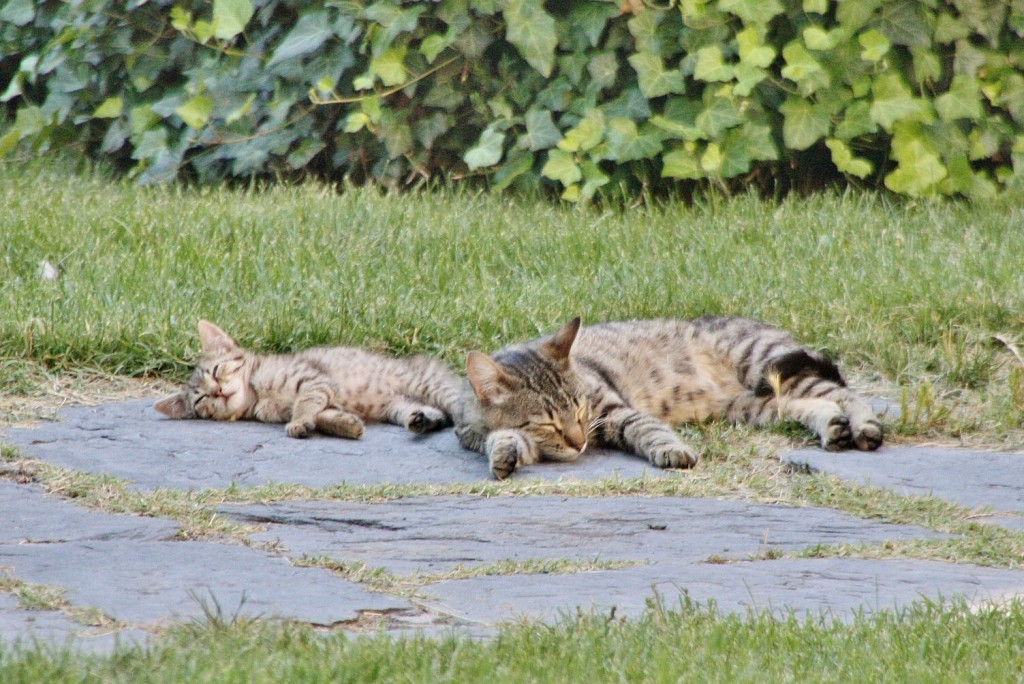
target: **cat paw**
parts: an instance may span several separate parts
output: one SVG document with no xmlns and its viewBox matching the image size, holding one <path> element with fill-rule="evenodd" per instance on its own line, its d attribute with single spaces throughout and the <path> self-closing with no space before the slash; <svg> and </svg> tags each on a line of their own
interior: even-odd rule
<svg viewBox="0 0 1024 684">
<path fill-rule="evenodd" d="M 491 452 L 489 458 L 491 471 L 495 478 L 500 480 L 508 478 L 515 470 L 519 462 L 519 451 L 515 444 L 506 444 L 498 447 Z"/>
<path fill-rule="evenodd" d="M 840 451 L 850 448 L 853 444 L 853 435 L 848 417 L 840 414 L 830 419 L 826 425 L 822 435 L 822 447 L 827 450 L 832 451 Z"/>
<path fill-rule="evenodd" d="M 439 429 L 448 425 L 449 421 L 446 414 L 436 409 L 427 408 L 413 412 L 406 421 L 406 428 L 411 431 L 417 433 L 425 433 Z"/>
<path fill-rule="evenodd" d="M 872 451 L 877 449 L 882 445 L 884 438 L 884 430 L 881 422 L 875 419 L 872 419 L 859 426 L 853 433 L 853 442 L 857 449 L 864 451 Z"/>
<path fill-rule="evenodd" d="M 695 466 L 698 461 L 698 455 L 688 447 L 682 444 L 656 447 L 650 455 L 650 459 L 651 463 L 660 468 L 690 468 Z"/>
<path fill-rule="evenodd" d="M 311 422 L 293 421 L 286 425 L 286 431 L 289 437 L 302 439 L 307 437 L 315 431 L 315 424 Z"/>
</svg>

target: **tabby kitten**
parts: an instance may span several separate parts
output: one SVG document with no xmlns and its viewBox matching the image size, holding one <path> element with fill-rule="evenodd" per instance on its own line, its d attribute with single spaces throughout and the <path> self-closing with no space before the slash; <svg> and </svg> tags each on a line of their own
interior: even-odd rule
<svg viewBox="0 0 1024 684">
<path fill-rule="evenodd" d="M 218 326 L 200 319 L 198 326 L 203 355 L 186 386 L 176 395 L 158 401 L 154 408 L 172 418 L 193 418 L 223 420 L 248 419 L 271 423 L 285 423 L 288 436 L 302 439 L 315 432 L 356 439 L 363 435 L 365 422 L 387 421 L 420 433 L 450 425 L 459 400 L 460 381 L 454 373 L 437 360 L 424 356 L 396 358 L 347 347 L 320 347 L 293 354 L 260 355 L 242 348 Z"/>
<path fill-rule="evenodd" d="M 487 454 L 492 472 L 499 479 L 508 477 L 518 465 L 536 463 L 541 459 L 575 461 L 589 444 L 606 445 L 639 455 L 660 467 L 692 467 L 698 456 L 671 426 L 720 418 L 759 425 L 785 418 L 795 419 L 813 431 L 826 449 L 876 450 L 883 442 L 883 428 L 867 401 L 847 388 L 835 364 L 796 342 L 789 333 L 754 319 L 709 317 L 694 320 L 663 319 L 605 323 L 581 328 L 578 317 L 551 336 L 525 344 L 509 346 L 489 356 L 473 350 L 468 355 L 464 413 L 457 421 L 456 434 L 464 447 Z"/>
</svg>

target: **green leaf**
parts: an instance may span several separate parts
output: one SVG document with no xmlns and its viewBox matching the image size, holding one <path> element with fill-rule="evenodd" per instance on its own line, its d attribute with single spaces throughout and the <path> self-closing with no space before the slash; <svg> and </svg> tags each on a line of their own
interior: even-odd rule
<svg viewBox="0 0 1024 684">
<path fill-rule="evenodd" d="M 610 180 L 609 176 L 603 173 L 598 165 L 588 160 L 583 162 L 582 168 L 584 184 L 581 190 L 582 197 L 589 200 L 593 197 L 598 189 L 607 184 Z"/>
<path fill-rule="evenodd" d="M 762 68 L 767 68 L 774 61 L 776 53 L 773 48 L 764 44 L 762 33 L 755 27 L 749 27 L 736 34 L 739 56 L 741 64 Z"/>
<path fill-rule="evenodd" d="M 553 149 L 548 152 L 548 159 L 541 171 L 542 176 L 561 182 L 563 186 L 569 186 L 582 179 L 582 173 L 572 154 L 558 149 Z"/>
<path fill-rule="evenodd" d="M 700 49 L 697 53 L 697 60 L 694 72 L 694 78 L 708 82 L 721 82 L 733 80 L 733 67 L 724 63 L 722 51 L 718 45 L 712 45 Z"/>
<path fill-rule="evenodd" d="M 859 56 L 864 60 L 871 62 L 876 62 L 882 59 L 888 52 L 891 46 L 889 39 L 879 31 L 872 29 L 863 33 L 858 36 L 858 42 L 863 49 Z"/>
<path fill-rule="evenodd" d="M 1003 87 L 998 99 L 998 104 L 1005 107 L 1010 113 L 1014 120 L 1019 124 L 1024 123 L 1024 77 L 1017 73 L 1011 73 L 1003 77 L 1001 84 Z"/>
<path fill-rule="evenodd" d="M 268 67 L 284 61 L 309 54 L 320 48 L 323 44 L 332 34 L 326 11 L 317 11 L 302 15 L 291 29 L 277 46 L 269 62 Z"/>
<path fill-rule="evenodd" d="M 841 140 L 834 138 L 826 140 L 825 144 L 831 150 L 833 163 L 840 172 L 862 178 L 867 177 L 872 171 L 872 164 L 867 160 L 854 157 L 846 143 Z"/>
<path fill-rule="evenodd" d="M 605 131 L 605 123 L 604 116 L 600 110 L 594 109 L 588 111 L 578 125 L 566 132 L 565 137 L 556 145 L 559 149 L 567 152 L 586 151 L 591 149 L 602 141 Z"/>
<path fill-rule="evenodd" d="M 851 103 L 845 110 L 843 120 L 835 127 L 835 137 L 844 140 L 850 140 L 860 136 L 876 133 L 879 126 L 871 119 L 869 111 L 870 103 L 861 100 Z"/>
<path fill-rule="evenodd" d="M 493 166 L 501 160 L 506 134 L 487 128 L 483 132 L 477 145 L 466 152 L 463 159 L 471 171 L 479 168 Z"/>
<path fill-rule="evenodd" d="M 808 95 L 822 87 L 827 87 L 830 83 L 830 78 L 828 74 L 823 68 L 799 41 L 793 40 L 783 50 L 783 56 L 787 65 L 781 69 L 781 76 L 798 83 L 802 94 Z"/>
<path fill-rule="evenodd" d="M 95 109 L 93 113 L 93 118 L 117 118 L 123 113 L 123 100 L 119 97 L 115 96 L 108 98 Z"/>
<path fill-rule="evenodd" d="M 578 184 L 572 184 L 565 189 L 561 196 L 561 199 L 571 202 L 577 202 L 581 196 L 581 190 Z"/>
<path fill-rule="evenodd" d="M 650 53 L 636 53 L 627 58 L 630 64 L 636 72 L 638 77 L 638 86 L 645 97 L 649 99 L 672 93 L 685 93 L 685 83 L 683 74 L 677 69 L 665 70 L 662 58 Z"/>
<path fill-rule="evenodd" d="M 970 27 L 960 18 L 952 15 L 946 12 L 941 12 L 937 18 L 934 34 L 934 39 L 937 43 L 946 44 L 955 42 L 957 40 L 968 37 L 971 32 Z"/>
<path fill-rule="evenodd" d="M 940 118 L 947 122 L 962 118 L 973 119 L 982 117 L 980 85 L 976 79 L 971 76 L 963 74 L 957 74 L 953 79 L 948 91 L 935 99 L 935 108 Z"/>
<path fill-rule="evenodd" d="M 942 80 L 942 64 L 937 54 L 928 48 L 912 47 L 910 49 L 913 61 L 913 70 L 915 82 L 921 86 Z"/>
<path fill-rule="evenodd" d="M 870 20 L 881 5 L 883 0 L 844 0 L 839 2 L 836 11 L 836 18 L 840 25 L 853 34 Z"/>
<path fill-rule="evenodd" d="M 702 131 L 707 139 L 714 139 L 718 137 L 727 129 L 740 124 L 744 119 L 735 102 L 730 97 L 712 97 L 708 106 L 696 116 L 695 123 L 698 129 Z"/>
<path fill-rule="evenodd" d="M 246 25 L 253 15 L 254 9 L 251 0 L 213 0 L 214 36 L 222 40 L 228 40 L 243 32 Z"/>
<path fill-rule="evenodd" d="M 778 0 L 719 0 L 718 6 L 721 11 L 729 12 L 743 19 L 745 24 L 764 24 L 785 10 L 783 6 Z"/>
<path fill-rule="evenodd" d="M 506 23 L 506 39 L 514 45 L 526 61 L 546 78 L 550 76 L 554 65 L 554 55 L 557 39 L 554 20 L 543 8 L 542 0 L 509 0 L 504 15 Z"/>
<path fill-rule="evenodd" d="M 15 128 L 11 128 L 2 136 L 0 136 L 0 158 L 6 156 L 11 150 L 15 149 L 21 138 L 20 132 Z"/>
<path fill-rule="evenodd" d="M 914 2 L 888 2 L 883 4 L 878 23 L 879 29 L 893 43 L 898 45 L 928 47 L 931 43 L 931 35 L 927 24 L 921 15 L 922 4 Z"/>
<path fill-rule="evenodd" d="M 717 143 L 709 143 L 700 158 L 700 165 L 703 170 L 710 175 L 716 174 L 721 168 L 723 161 L 721 150 Z"/>
<path fill-rule="evenodd" d="M 812 13 L 823 14 L 827 13 L 830 4 L 829 0 L 803 0 L 802 8 L 805 13 Z"/>
<path fill-rule="evenodd" d="M 818 25 L 812 25 L 805 28 L 802 33 L 803 41 L 808 49 L 822 51 L 834 49 L 841 37 L 841 30 L 826 31 Z"/>
<path fill-rule="evenodd" d="M 505 189 L 517 178 L 527 173 L 533 168 L 534 156 L 520 149 L 511 151 L 506 160 L 491 177 L 491 190 L 500 191 Z"/>
<path fill-rule="evenodd" d="M 178 107 L 175 111 L 189 127 L 196 129 L 202 128 L 206 125 L 213 110 L 213 103 L 210 97 L 203 95 L 197 95 Z"/>
<path fill-rule="evenodd" d="M 997 193 L 997 189 L 994 183 L 982 172 L 975 173 L 966 157 L 962 154 L 957 154 L 947 159 L 946 167 L 948 175 L 940 184 L 940 190 L 945 194 L 953 195 L 958 193 L 973 199 L 989 199 L 995 197 Z"/>
<path fill-rule="evenodd" d="M 520 142 L 532 151 L 535 151 L 552 147 L 558 144 L 562 139 L 562 134 L 554 123 L 551 112 L 545 109 L 530 109 L 525 116 L 525 120 L 527 132 Z"/>
<path fill-rule="evenodd" d="M 34 19 L 36 3 L 32 0 L 9 0 L 0 11 L 0 21 L 8 22 L 17 26 L 24 26 L 30 23 Z"/>
<path fill-rule="evenodd" d="M 432 64 L 440 53 L 450 45 L 455 37 L 447 34 L 432 34 L 424 39 L 420 45 L 420 53 L 423 54 L 429 64 Z"/>
<path fill-rule="evenodd" d="M 394 86 L 403 84 L 407 79 L 407 72 L 404 62 L 408 46 L 403 45 L 399 47 L 390 47 L 377 57 L 372 60 L 370 66 L 370 73 L 378 77 L 385 86 Z"/>
<path fill-rule="evenodd" d="M 635 122 L 629 118 L 619 117 L 609 120 L 607 129 L 608 151 L 608 158 L 614 161 L 623 162 L 651 158 L 655 156 L 660 152 L 662 147 L 659 139 L 653 135 L 640 133 Z"/>
<path fill-rule="evenodd" d="M 615 52 L 611 51 L 604 51 L 590 58 L 587 67 L 588 73 L 590 74 L 593 84 L 602 89 L 610 87 L 614 85 L 617 77 L 619 66 L 619 62 Z"/>
<path fill-rule="evenodd" d="M 764 161 L 777 160 L 780 155 L 770 126 L 747 121 L 741 127 L 732 129 L 727 139 L 730 146 L 741 146 L 751 160 L 760 160 Z"/>
<path fill-rule="evenodd" d="M 780 110 L 784 116 L 783 137 L 785 145 L 789 148 L 797 150 L 805 150 L 830 132 L 831 124 L 828 108 L 823 105 L 816 105 L 805 99 L 791 96 L 781 105 Z"/>
<path fill-rule="evenodd" d="M 701 167 L 699 158 L 696 154 L 696 148 L 693 142 L 662 155 L 662 170 L 661 177 L 666 178 L 673 178 L 687 180 L 701 179 L 707 175 Z"/>
<path fill-rule="evenodd" d="M 912 196 L 922 196 L 936 193 L 940 182 L 947 176 L 947 170 L 941 163 L 938 152 L 927 138 L 922 135 L 919 123 L 899 123 L 896 127 L 892 142 L 893 157 L 899 162 L 896 170 L 887 175 L 884 181 L 887 188 L 895 192 Z"/>
<path fill-rule="evenodd" d="M 873 100 L 869 112 L 872 120 L 879 124 L 887 131 L 892 131 L 895 123 L 899 121 L 916 121 L 929 122 L 933 117 L 928 101 L 912 97 L 911 92 L 898 72 L 888 72 L 877 76 L 872 85 Z"/>
<path fill-rule="evenodd" d="M 740 63 L 735 68 L 736 85 L 734 87 L 734 93 L 738 96 L 745 97 L 749 95 L 758 84 L 768 77 L 768 72 L 763 69 Z"/>
</svg>

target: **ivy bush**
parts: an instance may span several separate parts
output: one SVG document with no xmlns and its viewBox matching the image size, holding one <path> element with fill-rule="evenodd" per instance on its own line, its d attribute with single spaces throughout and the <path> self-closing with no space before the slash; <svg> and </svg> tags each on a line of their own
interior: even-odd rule
<svg viewBox="0 0 1024 684">
<path fill-rule="evenodd" d="M 24 145 L 35 151 L 75 147 L 94 157 L 114 159 L 142 182 L 301 173 L 402 186 L 432 177 L 484 179 L 492 188 L 547 185 L 572 202 L 627 188 L 664 189 L 709 182 L 728 187 L 791 181 L 795 174 L 835 174 L 904 194 L 990 196 L 1024 170 L 1024 0 L 613 0 L 443 0 L 435 1 L 281 0 L 0 0 L 0 99 L 7 108 L 7 124 L 0 131 L 0 155 Z"/>
</svg>

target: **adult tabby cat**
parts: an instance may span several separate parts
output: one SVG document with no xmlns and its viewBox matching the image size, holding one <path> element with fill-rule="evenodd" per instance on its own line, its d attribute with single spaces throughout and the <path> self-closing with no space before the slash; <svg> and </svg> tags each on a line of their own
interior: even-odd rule
<svg viewBox="0 0 1024 684">
<path fill-rule="evenodd" d="M 387 421 L 421 433 L 449 425 L 459 401 L 460 379 L 441 362 L 425 356 L 398 358 L 385 356 L 350 347 L 320 347 L 293 354 L 260 355 L 242 348 L 218 326 L 200 319 L 198 326 L 203 355 L 186 386 L 179 393 L 156 402 L 155 409 L 172 418 L 193 418 L 223 420 L 249 419 L 271 423 L 286 423 L 287 435 L 301 439 L 316 431 L 329 435 L 357 439 L 364 433 L 364 422 Z"/>
<path fill-rule="evenodd" d="M 468 355 L 464 413 L 456 423 L 456 434 L 464 447 L 487 454 L 492 472 L 498 479 L 508 477 L 518 465 L 536 463 L 541 459 L 575 461 L 589 444 L 606 445 L 639 455 L 660 467 L 692 467 L 698 458 L 671 426 L 717 418 L 762 425 L 783 418 L 794 418 L 818 435 L 824 448 L 874 450 L 883 442 L 883 428 L 867 401 L 848 389 L 835 364 L 796 342 L 789 333 L 759 321 L 741 318 L 707 317 L 694 320 L 660 319 L 605 323 L 581 328 L 578 317 L 551 336 L 525 344 L 506 347 L 490 356 L 474 351 Z"/>
</svg>

